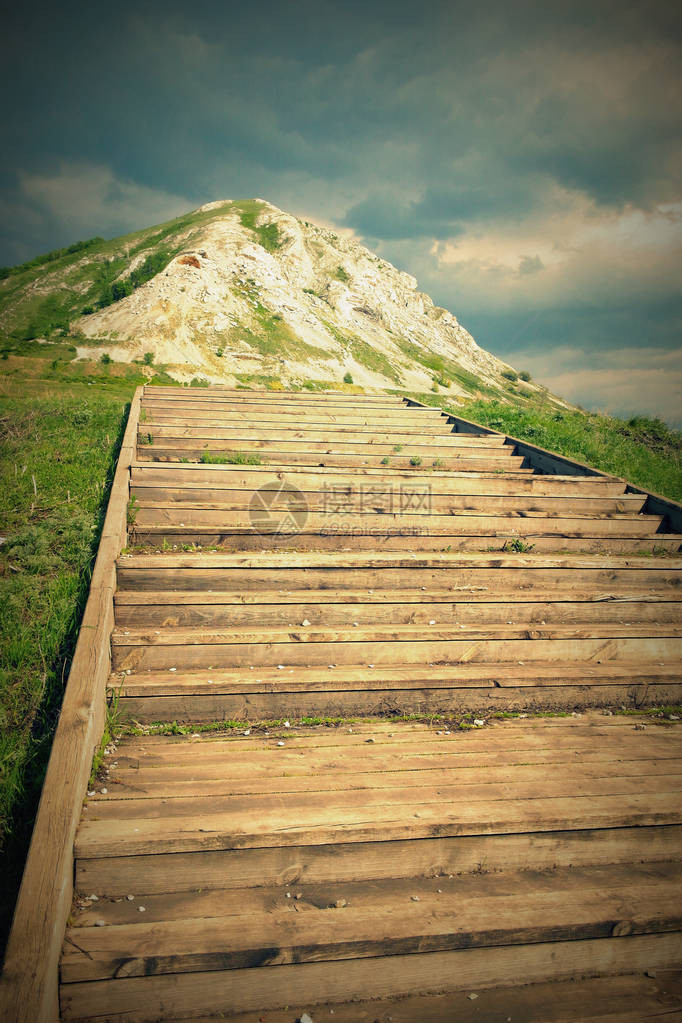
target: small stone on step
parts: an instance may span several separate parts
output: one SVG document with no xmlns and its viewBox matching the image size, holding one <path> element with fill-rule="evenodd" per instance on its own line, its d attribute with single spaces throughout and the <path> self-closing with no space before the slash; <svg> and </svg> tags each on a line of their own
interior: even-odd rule
<svg viewBox="0 0 682 1023">
<path fill-rule="evenodd" d="M 415 895 L 414 895 L 412 896 L 411 897 L 411 901 L 416 902 L 420 902 L 420 897 Z"/>
<path fill-rule="evenodd" d="M 290 728 L 291 726 L 289 721 L 287 719 L 284 723 L 284 727 L 286 728 Z"/>
<path fill-rule="evenodd" d="M 310 626 L 311 622 L 307 619 L 304 619 L 301 625 L 305 627 Z"/>
<path fill-rule="evenodd" d="M 336 900 L 334 904 L 333 903 L 333 908 L 344 908 L 349 904 L 345 898 L 340 899 Z"/>
<path fill-rule="evenodd" d="M 146 911 L 146 907 L 141 905 L 139 907 L 138 905 L 138 910 L 141 914 L 142 913 Z"/>
<path fill-rule="evenodd" d="M 309 1014 L 305 1011 L 300 1018 L 298 1023 L 313 1023 L 313 1021 Z"/>
<path fill-rule="evenodd" d="M 245 736 L 249 736 L 251 734 L 251 730 L 250 729 L 246 729 L 242 734 Z"/>
<path fill-rule="evenodd" d="M 645 971 L 645 975 L 650 978 L 652 979 L 656 979 L 657 975 L 656 971 L 652 969 Z"/>
<path fill-rule="evenodd" d="M 482 727 L 485 725 L 485 721 L 480 719 L 475 719 L 474 722 L 475 727 Z"/>
<path fill-rule="evenodd" d="M 88 897 L 89 901 L 94 902 L 99 901 L 98 896 L 94 894 L 92 894 Z"/>
<path fill-rule="evenodd" d="M 105 787 L 103 787 L 100 791 L 103 795 L 108 793 L 108 789 Z"/>
<path fill-rule="evenodd" d="M 478 994 L 474 993 L 469 993 L 466 997 L 470 1000 L 475 1000 L 478 998 Z"/>
<path fill-rule="evenodd" d="M 283 741 L 278 741 L 277 746 L 279 747 L 283 747 L 285 746 L 285 742 Z"/>
<path fill-rule="evenodd" d="M 100 927 L 105 926 L 105 921 L 101 919 L 95 922 L 95 926 Z"/>
<path fill-rule="evenodd" d="M 131 894 L 130 894 L 126 896 L 127 901 L 134 901 L 135 896 Z"/>
</svg>

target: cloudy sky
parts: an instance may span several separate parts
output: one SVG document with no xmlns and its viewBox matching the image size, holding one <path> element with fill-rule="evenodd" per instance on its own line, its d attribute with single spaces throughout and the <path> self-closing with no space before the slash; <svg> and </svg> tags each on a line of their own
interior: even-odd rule
<svg viewBox="0 0 682 1023">
<path fill-rule="evenodd" d="M 2 61 L 5 158 L 0 173 L 0 263 L 11 264 L 82 237 L 116 234 L 158 222 L 212 199 L 260 196 L 293 213 L 348 230 L 419 280 L 420 287 L 453 311 L 481 344 L 585 407 L 621 413 L 648 412 L 682 424 L 681 282 L 681 14 L 669 0 L 485 3 L 387 0 L 220 3 L 205 0 L 66 3 L 14 6 L 5 16 Z"/>
</svg>

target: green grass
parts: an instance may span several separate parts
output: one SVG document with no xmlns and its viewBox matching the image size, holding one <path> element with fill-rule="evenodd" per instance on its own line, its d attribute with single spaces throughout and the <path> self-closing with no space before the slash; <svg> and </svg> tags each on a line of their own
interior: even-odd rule
<svg viewBox="0 0 682 1023">
<path fill-rule="evenodd" d="M 548 397 L 542 405 L 540 397 L 522 405 L 504 401 L 479 399 L 462 401 L 426 392 L 408 392 L 391 389 L 389 393 L 405 396 L 452 414 L 574 459 L 606 473 L 618 476 L 633 484 L 676 501 L 682 500 L 682 434 L 670 428 L 660 420 L 641 416 L 626 420 L 585 411 L 561 409 Z"/>
<path fill-rule="evenodd" d="M 278 225 L 274 223 L 256 224 L 257 220 L 265 208 L 264 204 L 256 200 L 239 200 L 232 205 L 238 211 L 242 225 L 252 231 L 261 246 L 269 252 L 277 251 L 283 244 Z"/>
<path fill-rule="evenodd" d="M 493 396 L 497 394 L 495 389 L 485 384 L 475 375 L 464 369 L 452 360 L 422 347 L 404 338 L 395 338 L 396 343 L 402 352 L 410 359 L 418 363 L 436 375 L 439 384 L 443 381 L 442 386 L 448 386 L 452 380 L 456 380 L 463 388 L 473 394 L 483 394 Z"/>
<path fill-rule="evenodd" d="M 499 431 L 567 456 L 677 501 L 682 500 L 682 434 L 667 427 L 662 421 L 640 416 L 626 421 L 618 418 L 578 411 L 541 410 L 532 406 L 523 407 L 479 400 L 450 408 L 453 413 Z"/>
<path fill-rule="evenodd" d="M 0 397 L 0 534 L 7 539 L 0 547 L 0 616 L 4 625 L 0 639 L 0 838 L 4 847 L 0 903 L 0 944 L 7 930 L 73 651 L 88 590 L 90 571 L 96 550 L 132 386 L 125 381 L 116 395 L 98 389 L 95 394 L 83 381 L 71 385 L 61 397 L 49 379 L 42 381 L 24 380 L 22 397 Z"/>
<path fill-rule="evenodd" d="M 257 454 L 238 452 L 230 452 L 217 453 L 206 451 L 201 453 L 200 462 L 206 464 L 227 464 L 250 465 L 262 465 L 262 458 Z"/>
<path fill-rule="evenodd" d="M 386 355 L 355 335 L 343 333 L 329 321 L 322 320 L 325 326 L 337 342 L 350 352 L 354 360 L 368 369 L 382 375 L 398 384 L 402 383 L 402 378 L 399 372 Z"/>
</svg>

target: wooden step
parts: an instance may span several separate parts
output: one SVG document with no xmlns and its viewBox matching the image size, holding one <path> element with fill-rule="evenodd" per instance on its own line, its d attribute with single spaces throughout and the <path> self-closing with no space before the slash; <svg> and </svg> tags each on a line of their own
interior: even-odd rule
<svg viewBox="0 0 682 1023">
<path fill-rule="evenodd" d="M 164 426 L 178 426 L 184 428 L 205 428 L 229 431 L 249 427 L 270 430 L 292 430 L 309 429 L 321 431 L 331 428 L 336 432 L 381 432 L 390 427 L 392 433 L 427 436 L 438 435 L 468 436 L 473 439 L 495 438 L 500 445 L 506 441 L 504 435 L 494 433 L 486 434 L 465 434 L 457 431 L 445 416 L 433 416 L 427 421 L 407 415 L 403 417 L 392 416 L 388 419 L 374 414 L 357 413 L 337 414 L 321 411 L 303 413 L 293 408 L 288 414 L 260 411 L 256 414 L 244 412 L 173 414 L 172 410 L 168 411 L 149 409 L 141 424 L 141 430 L 150 429 L 156 424 Z"/>
<path fill-rule="evenodd" d="M 302 441 L 310 444 L 321 443 L 327 445 L 341 444 L 406 446 L 416 444 L 429 447 L 441 446 L 475 450 L 487 453 L 513 447 L 506 444 L 503 435 L 480 436 L 469 434 L 454 433 L 446 428 L 437 432 L 413 429 L 408 432 L 398 428 L 387 429 L 386 424 L 378 424 L 373 427 L 350 427 L 320 426 L 316 428 L 298 421 L 288 427 L 284 425 L 265 427 L 255 424 L 235 424 L 228 426 L 207 425 L 203 426 L 178 425 L 165 425 L 150 421 L 141 425 L 140 434 L 152 434 L 156 443 L 178 438 L 191 438 L 198 441 L 219 441 L 230 447 L 237 447 L 245 440 L 260 440 L 268 443 Z"/>
<path fill-rule="evenodd" d="M 682 864 L 556 870 L 552 875 L 512 874 L 491 883 L 487 877 L 474 875 L 450 880 L 404 879 L 301 887 L 299 899 L 288 898 L 282 888 L 253 890 L 247 899 L 242 892 L 198 894 L 189 905 L 187 898 L 153 899 L 142 920 L 137 906 L 124 905 L 116 922 L 98 914 L 104 926 L 75 926 L 68 928 L 61 964 L 62 987 L 68 1002 L 68 984 L 124 977 L 149 977 L 198 971 L 228 971 L 277 965 L 376 958 L 459 949 L 523 946 L 539 942 L 565 943 L 623 935 L 663 934 L 682 931 L 682 903 L 679 898 Z M 677 934 L 677 946 L 682 952 L 682 935 Z M 254 985 L 268 982 L 254 977 Z"/>
<path fill-rule="evenodd" d="M 203 599 L 198 600 L 196 592 L 150 593 L 120 590 L 115 597 L 116 623 L 121 628 L 214 626 L 219 627 L 241 626 L 300 627 L 304 621 L 315 627 L 343 626 L 352 627 L 407 625 L 429 627 L 431 622 L 453 626 L 499 624 L 532 626 L 561 623 L 611 623 L 682 622 L 682 603 L 676 601 L 642 600 L 633 597 L 613 600 L 594 600 L 496 601 L 489 595 L 489 600 L 461 601 L 426 596 L 419 590 L 412 600 L 397 602 L 388 594 L 377 595 L 354 602 L 330 602 L 326 599 L 315 602 L 284 602 L 276 595 L 246 604 L 240 594 L 222 593 L 200 594 Z"/>
<path fill-rule="evenodd" d="M 657 532 L 662 522 L 662 517 L 635 513 L 585 513 L 581 517 L 564 507 L 561 512 L 534 511 L 511 508 L 504 511 L 481 512 L 454 509 L 447 513 L 406 509 L 379 511 L 373 509 L 351 510 L 329 498 L 320 510 L 309 509 L 304 499 L 287 494 L 270 500 L 268 495 L 260 495 L 245 508 L 210 507 L 194 502 L 186 502 L 180 507 L 175 503 L 140 503 L 136 510 L 135 526 L 138 531 L 150 525 L 180 525 L 186 527 L 211 527 L 223 529 L 269 531 L 269 526 L 279 531 L 282 527 L 281 518 L 286 514 L 297 514 L 291 531 L 316 531 L 339 522 L 350 529 L 421 527 L 431 535 L 454 535 L 487 536 L 510 531 L 523 535 L 560 534 L 567 537 L 579 535 L 600 536 L 649 537 Z"/>
<path fill-rule="evenodd" d="M 442 666 L 385 666 L 289 667 L 279 668 L 247 666 L 243 668 L 212 667 L 204 670 L 153 670 L 111 675 L 109 687 L 118 694 L 122 716 L 142 721 L 250 721 L 358 714 L 488 714 L 530 710 L 575 710 L 580 708 L 623 705 L 630 707 L 674 705 L 682 701 L 679 663 L 645 663 L 622 660 L 597 663 L 593 661 L 574 663 L 559 660 L 551 662 L 531 661 L 527 663 L 504 661 Z"/>
<path fill-rule="evenodd" d="M 436 1023 L 456 1019 L 458 1023 L 498 1023 L 509 1019 L 531 1023 L 640 1023 L 660 1017 L 668 1019 L 682 1012 L 682 970 L 661 970 L 653 977 L 643 974 L 528 984 L 498 988 L 461 989 L 438 995 L 411 994 L 404 997 L 355 1002 L 344 1001 L 312 1007 L 304 1000 L 283 1010 L 269 1010 L 266 1023 L 290 1023 L 313 1010 L 315 1023 L 366 1023 L 370 1021 L 400 1023 Z M 262 1012 L 231 1014 L 232 1023 L 262 1023 Z M 215 1023 L 226 1016 L 220 1015 L 192 1019 L 194 1023 Z"/>
<path fill-rule="evenodd" d="M 197 395 L 184 397 L 171 401 L 165 398 L 143 397 L 142 408 L 154 411 L 160 410 L 171 411 L 175 414 L 183 416 L 185 412 L 214 413 L 229 413 L 246 411 L 251 415 L 257 415 L 261 408 L 269 414 L 316 413 L 320 409 L 340 414 L 350 414 L 357 416 L 366 412 L 378 419 L 392 420 L 398 418 L 415 422 L 443 419 L 441 409 L 423 409 L 401 405 L 357 406 L 339 402 L 320 403 L 310 402 L 298 402 L 295 407 L 284 397 L 278 401 L 240 401 L 231 399 L 213 400 Z"/>
<path fill-rule="evenodd" d="M 434 437 L 393 435 L 384 431 L 383 436 L 364 434 L 336 434 L 327 431 L 318 435 L 303 430 L 300 437 L 292 436 L 283 431 L 273 431 L 269 437 L 265 431 L 241 430 L 230 433 L 228 437 L 196 435 L 181 433 L 172 428 L 160 428 L 154 433 L 144 425 L 140 432 L 141 437 L 153 436 L 153 443 L 145 442 L 141 446 L 161 449 L 194 450 L 212 452 L 234 451 L 253 452 L 274 450 L 281 453 L 351 454 L 361 458 L 373 453 L 393 459 L 415 456 L 489 459 L 494 462 L 511 457 L 515 451 L 513 445 L 502 445 L 454 434 Z"/>
<path fill-rule="evenodd" d="M 132 469 L 132 485 L 149 485 L 167 487 L 209 487 L 218 491 L 270 488 L 292 485 L 303 491 L 318 491 L 325 486 L 336 491 L 362 492 L 375 489 L 400 493 L 427 489 L 433 495 L 543 495 L 570 498 L 619 498 L 625 494 L 625 484 L 617 480 L 595 477 L 553 477 L 533 476 L 532 470 L 522 469 L 506 472 L 466 471 L 443 472 L 430 469 L 426 472 L 392 467 L 357 467 L 350 472 L 342 467 L 324 466 L 248 465 L 137 461 Z"/>
<path fill-rule="evenodd" d="M 186 422 L 178 418 L 176 423 L 162 423 L 155 418 L 140 425 L 140 433 L 151 432 L 155 437 L 187 437 L 232 440 L 243 436 L 265 440 L 306 440 L 327 442 L 349 440 L 357 440 L 363 443 L 375 443 L 381 441 L 392 444 L 411 443 L 417 439 L 421 443 L 453 443 L 458 446 L 487 450 L 505 446 L 506 438 L 500 434 L 482 435 L 455 433 L 446 423 L 442 426 L 429 426 L 428 430 L 419 427 L 402 425 L 388 428 L 386 423 L 352 425 L 302 422 L 298 418 L 290 423 L 272 421 L 268 424 L 263 424 L 259 421 L 218 423 L 211 419 L 197 425 Z"/>
<path fill-rule="evenodd" d="M 519 590 L 558 588 L 562 595 L 578 587 L 607 594 L 634 592 L 653 595 L 668 591 L 679 594 L 681 561 L 677 558 L 661 559 L 591 555 L 552 555 L 511 553 L 489 554 L 429 553 L 422 555 L 381 552 L 294 552 L 245 554 L 223 553 L 137 555 L 120 558 L 117 565 L 118 587 L 124 589 L 157 590 L 236 590 L 240 592 L 269 591 L 387 591 L 420 588 L 422 592 L 469 592 L 478 588 L 500 588 L 503 593 Z"/>
<path fill-rule="evenodd" d="M 295 450 L 291 444 L 291 451 L 286 444 L 281 444 L 276 448 L 264 448 L 256 443 L 242 442 L 237 450 L 226 450 L 220 442 L 210 445 L 192 445 L 191 441 L 178 440 L 168 444 L 164 443 L 138 446 L 137 455 L 138 460 L 157 461 L 178 461 L 184 457 L 198 462 L 206 450 L 217 456 L 228 458 L 249 454 L 258 455 L 263 461 L 278 465 L 283 463 L 310 466 L 327 465 L 349 467 L 361 466 L 380 467 L 383 459 L 389 458 L 390 463 L 399 468 L 409 468 L 411 459 L 420 458 L 421 462 L 413 467 L 433 465 L 445 469 L 470 469 L 474 471 L 514 470 L 522 467 L 524 458 L 505 454 L 501 448 L 498 457 L 447 453 L 435 448 L 419 452 L 415 447 L 402 453 L 394 453 L 391 448 L 383 452 L 374 448 L 375 453 L 371 454 L 352 450 L 340 453 L 338 444 L 335 451 L 325 450 L 325 445 L 320 445 L 318 450 Z"/>
<path fill-rule="evenodd" d="M 353 488 L 321 485 L 320 489 L 289 491 L 280 483 L 265 488 L 237 489 L 202 487 L 196 484 L 155 484 L 144 481 L 131 484 L 131 493 L 137 498 L 138 508 L 192 507 L 223 512 L 250 508 L 256 493 L 263 500 L 269 497 L 271 491 L 276 494 L 288 492 L 310 511 L 390 512 L 406 512 L 425 515 L 440 514 L 475 513 L 567 515 L 567 497 L 526 494 L 444 494 L 413 486 Z M 645 504 L 645 496 L 633 494 L 614 497 L 573 496 L 570 500 L 570 513 L 579 518 L 619 514 L 637 515 Z"/>
</svg>

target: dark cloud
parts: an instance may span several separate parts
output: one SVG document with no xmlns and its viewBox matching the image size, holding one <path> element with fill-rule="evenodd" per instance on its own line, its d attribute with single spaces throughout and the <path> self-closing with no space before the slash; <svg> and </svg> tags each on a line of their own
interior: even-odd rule
<svg viewBox="0 0 682 1023">
<path fill-rule="evenodd" d="M 581 0 L 561 5 L 522 0 L 512 6 L 497 0 L 477 9 L 464 0 L 384 1 L 318 0 L 233 2 L 154 0 L 145 3 L 66 0 L 61 4 L 13 5 L 4 14 L 0 77 L 3 81 L 3 135 L 5 159 L 0 175 L 0 263 L 13 262 L 87 234 L 115 234 L 216 198 L 262 195 L 283 208 L 351 227 L 384 255 L 412 273 L 494 350 L 513 318 L 534 315 L 530 292 L 502 311 L 493 294 L 499 283 L 512 278 L 525 288 L 552 279 L 553 265 L 545 249 L 533 247 L 537 223 L 563 247 L 567 209 L 599 223 L 613 211 L 639 210 L 653 216 L 660 205 L 679 201 L 682 148 L 680 141 L 680 49 L 682 9 L 666 0 Z M 615 345 L 646 327 L 631 310 L 641 305 L 642 282 L 609 265 L 608 255 L 592 265 L 594 283 L 603 278 L 605 312 L 598 343 Z M 475 288 L 439 267 L 434 249 L 495 237 L 503 248 L 516 231 L 520 242 L 506 265 L 489 257 Z M 572 306 L 542 295 L 544 344 L 566 344 L 585 325 L 576 288 Z M 672 286 L 651 283 L 649 327 L 656 338 L 670 337 Z M 490 281 L 492 320 L 486 322 L 479 290 Z M 611 245 L 629 246 L 633 239 L 614 236 Z M 611 299 L 620 292 L 623 316 Z"/>
</svg>

